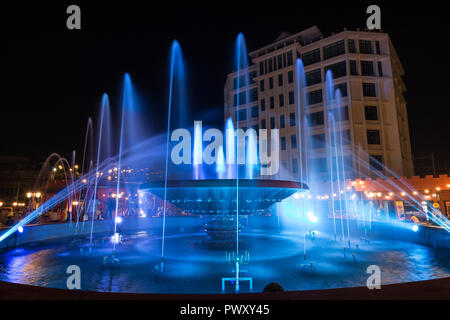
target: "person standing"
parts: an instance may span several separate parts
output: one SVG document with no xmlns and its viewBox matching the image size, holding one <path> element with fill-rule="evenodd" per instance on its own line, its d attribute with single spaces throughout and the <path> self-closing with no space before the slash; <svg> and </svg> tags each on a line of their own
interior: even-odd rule
<svg viewBox="0 0 450 320">
<path fill-rule="evenodd" d="M 112 197 L 112 193 L 109 193 L 108 200 L 107 198 L 107 203 L 105 213 L 105 219 L 112 219 L 113 215 L 113 210 L 115 209 L 116 203 L 115 199 Z"/>
</svg>

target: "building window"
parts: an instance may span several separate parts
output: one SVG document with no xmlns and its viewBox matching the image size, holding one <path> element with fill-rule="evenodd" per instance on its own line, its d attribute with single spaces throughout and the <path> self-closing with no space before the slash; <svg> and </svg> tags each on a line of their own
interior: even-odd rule
<svg viewBox="0 0 450 320">
<path fill-rule="evenodd" d="M 274 98 L 272 95 L 270 98 L 270 109 L 274 109 L 275 104 L 274 103 Z"/>
<path fill-rule="evenodd" d="M 256 83 L 255 79 L 253 79 L 257 76 L 257 72 L 256 71 L 252 71 L 250 74 L 250 82 L 252 83 Z"/>
<path fill-rule="evenodd" d="M 291 128 L 292 126 L 296 126 L 295 125 L 296 120 L 295 113 L 290 113 L 290 124 Z"/>
<path fill-rule="evenodd" d="M 284 106 L 284 96 L 285 95 L 281 94 L 279 96 L 279 106 L 282 107 Z"/>
<path fill-rule="evenodd" d="M 293 83 L 294 78 L 293 77 L 293 71 L 289 71 L 288 74 L 288 83 Z"/>
<path fill-rule="evenodd" d="M 331 162 L 330 160 L 331 167 L 333 170 L 337 170 L 336 167 L 337 162 L 342 161 L 343 161 L 343 167 L 344 171 L 351 171 L 354 169 L 352 156 L 338 156 L 338 160 L 336 157 L 332 157 Z M 347 173 L 347 178 L 349 178 L 349 176 Z M 340 170 L 342 169 L 337 169 Z"/>
<path fill-rule="evenodd" d="M 269 89 L 273 89 L 274 84 L 273 83 L 273 77 L 270 77 L 269 80 Z"/>
<path fill-rule="evenodd" d="M 309 125 L 310 126 L 314 126 L 323 125 L 324 123 L 324 115 L 323 111 L 318 111 L 320 112 L 316 112 L 308 114 L 307 117 Z"/>
<path fill-rule="evenodd" d="M 311 168 L 316 172 L 322 172 L 320 173 L 326 172 L 328 171 L 327 164 L 327 158 L 312 158 L 310 164 Z"/>
<path fill-rule="evenodd" d="M 325 142 L 325 134 L 315 134 L 317 135 L 312 135 L 311 144 L 312 149 L 318 149 L 325 148 L 326 143 Z"/>
<path fill-rule="evenodd" d="M 358 75 L 357 66 L 356 61 L 354 60 L 350 60 L 350 74 L 353 75 Z"/>
<path fill-rule="evenodd" d="M 367 143 L 371 145 L 379 145 L 380 143 L 380 135 L 379 130 L 367 130 Z"/>
<path fill-rule="evenodd" d="M 291 148 L 292 150 L 297 149 L 297 140 L 296 135 L 291 135 Z"/>
<path fill-rule="evenodd" d="M 337 89 L 338 91 L 339 89 L 341 96 L 342 97 L 347 97 L 347 83 L 345 82 L 334 86 L 335 93 Z"/>
<path fill-rule="evenodd" d="M 328 70 L 331 70 L 333 75 L 333 78 L 336 79 L 347 75 L 346 65 L 346 61 L 344 61 L 331 65 L 328 66 L 324 68 L 325 75 Z"/>
<path fill-rule="evenodd" d="M 378 75 L 379 77 L 383 77 L 382 63 L 379 61 L 378 63 L 377 61 L 378 71 Z"/>
<path fill-rule="evenodd" d="M 240 76 L 239 78 L 239 82 L 238 84 L 237 78 L 233 78 L 233 89 L 237 89 L 239 85 L 239 88 L 241 88 L 249 84 L 248 77 L 244 76 Z"/>
<path fill-rule="evenodd" d="M 304 53 L 302 56 L 302 59 L 304 66 L 307 66 L 321 61 L 320 52 L 320 48 Z"/>
<path fill-rule="evenodd" d="M 290 91 L 289 94 L 289 98 L 288 96 L 289 102 L 290 106 L 291 105 L 295 103 L 295 100 L 294 91 Z"/>
<path fill-rule="evenodd" d="M 355 40 L 353 39 L 348 39 L 348 47 L 349 53 L 356 53 L 356 49 Z"/>
<path fill-rule="evenodd" d="M 259 125 L 257 123 L 256 125 L 252 125 L 252 127 L 258 134 L 259 129 Z"/>
<path fill-rule="evenodd" d="M 296 173 L 294 174 L 298 173 L 298 164 L 297 159 L 292 159 L 292 167 L 293 173 Z"/>
<path fill-rule="evenodd" d="M 262 129 L 266 129 L 266 119 L 262 119 L 261 123 L 261 127 Z"/>
<path fill-rule="evenodd" d="M 367 97 L 376 97 L 376 91 L 375 84 L 373 83 L 363 83 L 363 95 Z"/>
<path fill-rule="evenodd" d="M 306 79 L 306 85 L 309 86 L 319 83 L 322 81 L 321 78 L 321 69 L 317 69 L 306 73 L 305 75 Z"/>
<path fill-rule="evenodd" d="M 253 88 L 255 89 L 251 89 L 249 98 L 249 102 L 253 102 L 258 100 L 258 92 L 257 88 Z"/>
<path fill-rule="evenodd" d="M 376 54 L 380 54 L 381 53 L 380 50 L 380 42 L 378 41 L 374 42 L 376 43 Z"/>
<path fill-rule="evenodd" d="M 261 111 L 265 111 L 266 107 L 265 103 L 265 99 L 261 99 Z"/>
<path fill-rule="evenodd" d="M 351 144 L 351 131 L 349 130 L 343 130 L 345 131 L 341 131 L 342 144 L 344 145 L 348 145 Z"/>
<path fill-rule="evenodd" d="M 365 120 L 378 120 L 377 107 L 375 106 L 365 106 Z"/>
<path fill-rule="evenodd" d="M 278 86 L 283 86 L 283 74 L 279 74 L 278 77 Z"/>
<path fill-rule="evenodd" d="M 309 105 L 319 103 L 323 101 L 322 92 L 322 90 L 321 89 L 309 92 L 308 93 L 308 99 L 307 101 Z"/>
<path fill-rule="evenodd" d="M 361 61 L 361 74 L 364 76 L 374 76 L 374 71 L 373 62 L 371 61 Z"/>
<path fill-rule="evenodd" d="M 286 137 L 281 137 L 280 141 L 281 145 L 281 150 L 286 150 Z"/>
<path fill-rule="evenodd" d="M 335 143 L 339 145 L 340 144 L 342 143 L 342 145 L 347 145 L 351 144 L 351 134 L 350 130 L 345 130 L 338 132 L 336 138 L 334 133 L 335 132 L 331 133 L 331 145 L 335 147 Z"/>
<path fill-rule="evenodd" d="M 344 40 L 342 40 L 324 47 L 323 49 L 323 53 L 324 57 L 325 60 L 331 58 L 345 53 L 345 44 Z"/>
<path fill-rule="evenodd" d="M 359 49 L 360 53 L 367 54 L 371 54 L 373 53 L 372 46 L 372 42 L 369 40 L 359 40 Z"/>
<path fill-rule="evenodd" d="M 348 106 L 344 106 L 342 107 L 333 109 L 333 115 L 335 120 L 338 121 L 345 121 L 349 120 Z"/>
<path fill-rule="evenodd" d="M 252 107 L 251 108 L 251 117 L 253 118 L 257 118 L 258 116 L 258 107 L 256 106 Z"/>
<path fill-rule="evenodd" d="M 264 92 L 265 87 L 264 86 L 264 80 L 260 80 L 260 91 L 263 92 Z"/>
<path fill-rule="evenodd" d="M 246 92 L 241 92 L 238 94 L 234 94 L 234 106 L 243 105 L 241 104 L 246 104 Z"/>
<path fill-rule="evenodd" d="M 269 73 L 273 71 L 273 59 L 271 58 L 269 58 L 269 68 L 268 69 Z"/>
<path fill-rule="evenodd" d="M 243 120 L 247 120 L 247 114 L 246 109 L 241 109 L 243 110 L 239 110 L 236 115 L 236 120 L 243 121 Z"/>
<path fill-rule="evenodd" d="M 277 60 L 278 65 L 278 69 L 282 69 L 283 68 L 282 61 L 282 55 L 280 55 L 282 54 L 278 55 Z"/>
<path fill-rule="evenodd" d="M 272 117 L 270 119 L 270 127 L 271 129 L 275 129 L 275 119 L 276 118 Z"/>
<path fill-rule="evenodd" d="M 370 168 L 371 170 L 382 171 L 383 169 L 383 157 L 380 155 L 370 155 L 369 158 L 369 162 Z"/>
<path fill-rule="evenodd" d="M 292 51 L 288 51 L 290 52 L 287 52 L 287 65 L 290 66 L 293 64 L 293 55 Z"/>
<path fill-rule="evenodd" d="M 285 117 L 286 116 L 282 115 L 280 117 L 280 128 L 285 128 Z"/>
<path fill-rule="evenodd" d="M 264 75 L 264 66 L 263 62 L 260 62 L 259 65 L 259 73 L 260 75 Z"/>
</svg>

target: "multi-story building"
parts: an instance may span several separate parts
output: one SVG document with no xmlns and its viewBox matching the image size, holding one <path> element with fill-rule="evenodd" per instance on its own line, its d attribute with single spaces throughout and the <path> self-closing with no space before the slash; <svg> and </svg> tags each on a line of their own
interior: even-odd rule
<svg viewBox="0 0 450 320">
<path fill-rule="evenodd" d="M 249 74 L 246 82 L 244 77 L 238 81 L 236 71 L 227 76 L 224 92 L 224 111 L 225 119 L 232 117 L 236 127 L 236 112 L 239 111 L 239 128 L 267 129 L 278 128 L 280 137 L 280 155 L 282 167 L 294 176 L 298 176 L 301 163 L 319 163 L 325 173 L 330 166 L 331 157 L 327 157 L 327 147 L 330 143 L 327 106 L 325 104 L 325 79 L 327 70 L 331 69 L 334 77 L 334 88 L 340 88 L 342 93 L 340 127 L 348 141 L 345 147 L 346 160 L 350 162 L 348 178 L 360 175 L 373 176 L 374 170 L 383 170 L 385 175 L 391 175 L 376 162 L 379 161 L 400 176 L 413 176 L 413 168 L 406 105 L 403 93 L 406 89 L 402 77 L 404 71 L 388 34 L 374 31 L 351 31 L 347 30 L 324 37 L 316 26 L 295 34 L 281 34 L 273 43 L 249 53 L 249 62 L 248 73 L 240 71 L 240 74 Z M 302 125 L 302 132 L 313 137 L 314 142 L 308 146 L 314 149 L 313 156 L 308 162 L 299 160 L 299 133 L 297 107 L 298 96 L 296 66 L 296 58 L 302 58 L 306 79 L 306 95 L 308 103 L 302 110 L 306 115 L 308 131 Z M 358 157 L 362 158 L 369 166 L 361 166 Z"/>
</svg>

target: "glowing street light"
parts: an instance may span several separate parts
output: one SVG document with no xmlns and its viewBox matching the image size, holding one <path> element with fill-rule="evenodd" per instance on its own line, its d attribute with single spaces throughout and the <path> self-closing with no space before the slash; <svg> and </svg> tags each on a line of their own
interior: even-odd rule
<svg viewBox="0 0 450 320">
<path fill-rule="evenodd" d="M 0 207 L 3 206 L 3 202 L 0 202 Z"/>
<path fill-rule="evenodd" d="M 31 198 L 33 195 L 33 193 L 29 192 L 26 194 L 27 198 Z"/>
<path fill-rule="evenodd" d="M 35 195 L 36 198 L 40 198 L 41 197 L 41 193 L 40 192 L 36 192 Z"/>
</svg>

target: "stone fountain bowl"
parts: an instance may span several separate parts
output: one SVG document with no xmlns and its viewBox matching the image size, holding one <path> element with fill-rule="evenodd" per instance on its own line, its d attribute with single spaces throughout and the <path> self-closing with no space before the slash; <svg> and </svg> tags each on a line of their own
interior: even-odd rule
<svg viewBox="0 0 450 320">
<path fill-rule="evenodd" d="M 309 190 L 308 186 L 303 183 L 293 181 L 250 179 L 213 179 L 206 179 L 204 180 L 173 180 L 167 181 L 167 187 L 166 200 L 186 212 L 194 214 L 208 215 L 229 214 L 236 214 L 237 206 L 239 213 L 245 215 L 264 211 L 277 202 L 289 197 L 295 193 Z M 148 192 L 164 200 L 164 181 L 156 181 L 140 185 L 140 192 Z M 238 206 L 236 204 L 236 199 L 238 199 Z"/>
</svg>

